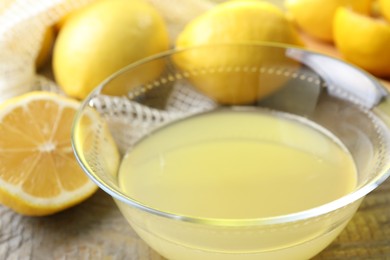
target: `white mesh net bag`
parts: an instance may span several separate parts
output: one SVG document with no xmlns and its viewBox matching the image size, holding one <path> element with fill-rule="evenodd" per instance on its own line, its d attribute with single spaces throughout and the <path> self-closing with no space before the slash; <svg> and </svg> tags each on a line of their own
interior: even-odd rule
<svg viewBox="0 0 390 260">
<path fill-rule="evenodd" d="M 87 4 L 95 0 L 0 0 L 0 103 L 11 97 L 16 96 L 35 89 L 44 89 L 54 91 L 61 91 L 56 86 L 53 80 L 49 77 L 38 74 L 35 67 L 35 60 L 40 50 L 47 28 L 54 25 L 64 16 L 70 12 Z M 167 24 L 171 39 L 172 40 L 188 21 L 214 5 L 214 2 L 206 0 L 146 0 L 156 7 L 165 19 Z"/>
<path fill-rule="evenodd" d="M 3 0 L 0 12 L 0 85 L 0 102 L 17 95 L 39 88 L 39 76 L 36 72 L 35 64 L 35 60 L 40 50 L 44 35 L 47 27 L 51 26 L 63 16 L 67 13 L 92 1 L 93 0 L 39 0 Z"/>
</svg>

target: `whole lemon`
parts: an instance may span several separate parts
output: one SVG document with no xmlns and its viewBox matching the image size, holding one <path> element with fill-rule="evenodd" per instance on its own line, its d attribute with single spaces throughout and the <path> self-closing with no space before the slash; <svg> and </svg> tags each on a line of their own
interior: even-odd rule
<svg viewBox="0 0 390 260">
<path fill-rule="evenodd" d="M 294 27 L 279 8 L 272 4 L 265 1 L 257 0 L 243 0 L 241 1 L 230 1 L 217 5 L 208 11 L 191 21 L 178 36 L 176 43 L 176 47 L 187 47 L 201 44 L 220 43 L 243 42 L 278 42 L 303 46 L 303 43 Z"/>
<path fill-rule="evenodd" d="M 382 20 L 362 15 L 346 8 L 340 7 L 336 13 L 334 22 L 335 42 L 337 48 L 346 60 L 360 67 L 377 76 L 390 76 L 390 54 L 389 50 L 390 42 L 390 24 Z"/>
<path fill-rule="evenodd" d="M 92 3 L 67 19 L 60 31 L 53 52 L 53 70 L 56 81 L 68 95 L 81 99 L 86 97 L 90 91 L 110 75 L 125 66 L 136 61 L 169 48 L 169 39 L 165 23 L 157 11 L 149 4 L 141 0 L 103 0 Z M 159 74 L 163 69 L 162 64 L 158 64 L 143 73 L 138 77 L 151 78 Z"/>
<path fill-rule="evenodd" d="M 371 10 L 371 4 L 372 0 L 285 0 L 285 5 L 289 14 L 301 29 L 313 37 L 324 41 L 333 42 L 333 19 L 336 9 L 341 6 L 345 6 L 363 14 L 369 14 Z"/>
<path fill-rule="evenodd" d="M 285 59 L 285 53 L 269 47 L 245 47 L 223 46 L 202 48 L 180 53 L 175 56 L 175 61 L 179 68 L 186 71 L 201 70 L 205 68 L 218 73 L 204 73 L 189 78 L 192 84 L 205 94 L 220 103 L 227 104 L 243 104 L 252 102 L 269 95 L 282 86 L 285 80 L 277 80 L 271 75 L 259 73 L 260 68 L 278 65 L 280 61 Z M 296 30 L 279 8 L 265 1 L 248 0 L 244 1 L 230 1 L 219 5 L 190 22 L 179 35 L 176 42 L 176 48 L 184 48 L 198 45 L 227 44 L 236 43 L 247 44 L 273 42 L 302 46 L 303 44 Z"/>
</svg>

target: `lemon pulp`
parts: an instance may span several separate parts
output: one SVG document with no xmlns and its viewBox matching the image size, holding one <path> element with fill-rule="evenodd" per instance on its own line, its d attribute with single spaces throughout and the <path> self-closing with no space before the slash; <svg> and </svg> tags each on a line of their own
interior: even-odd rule
<svg viewBox="0 0 390 260">
<path fill-rule="evenodd" d="M 8 100 L 0 105 L 0 133 L 1 137 L 0 144 L 0 156 L 2 163 L 0 170 L 0 202 L 17 212 L 26 215 L 39 216 L 53 214 L 77 204 L 89 197 L 97 190 L 97 186 L 85 175 L 79 166 L 72 151 L 70 133 L 73 118 L 79 106 L 79 102 L 56 94 L 42 91 L 35 91 Z"/>
</svg>

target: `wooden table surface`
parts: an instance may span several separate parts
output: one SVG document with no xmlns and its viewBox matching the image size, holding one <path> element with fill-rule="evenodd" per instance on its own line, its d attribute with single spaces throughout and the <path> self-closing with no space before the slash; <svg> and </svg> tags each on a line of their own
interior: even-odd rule
<svg viewBox="0 0 390 260">
<path fill-rule="evenodd" d="M 49 217 L 25 217 L 14 213 L 8 209 L 0 206 L 0 259 L 9 260 L 27 260 L 32 259 L 36 260 L 57 259 L 89 259 L 120 260 L 124 259 L 137 260 L 160 260 L 164 259 L 148 247 L 133 231 L 121 215 L 111 198 L 100 189 L 94 196 L 83 203 L 70 209 Z M 385 183 L 367 196 L 356 214 L 343 232 L 330 246 L 317 256 L 313 260 L 347 260 L 390 259 L 390 178 Z"/>
<path fill-rule="evenodd" d="M 100 189 L 94 196 L 81 204 L 63 212 L 47 217 L 27 217 L 19 215 L 4 207 L 0 206 L 0 259 L 9 260 L 27 260 L 32 259 L 36 260 L 55 259 L 116 259 L 145 260 L 163 260 L 160 256 L 148 247 L 133 231 L 121 215 L 111 198 Z M 366 197 L 357 213 L 342 233 L 330 246 L 317 256 L 314 260 L 323 260 L 390 259 L 390 178 Z M 333 55 L 338 55 L 332 46 L 306 39 L 309 47 Z"/>
</svg>

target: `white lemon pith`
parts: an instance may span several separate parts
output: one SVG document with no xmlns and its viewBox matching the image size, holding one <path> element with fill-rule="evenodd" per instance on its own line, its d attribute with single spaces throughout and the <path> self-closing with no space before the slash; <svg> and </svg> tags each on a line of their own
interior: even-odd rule
<svg viewBox="0 0 390 260">
<path fill-rule="evenodd" d="M 102 0 L 93 3 L 69 17 L 63 25 L 58 36 L 53 53 L 53 69 L 55 78 L 57 82 L 69 96 L 81 99 L 86 97 L 88 93 L 110 75 L 125 66 L 150 55 L 164 51 L 169 48 L 168 34 L 163 20 L 157 11 L 149 4 L 141 0 L 130 1 L 126 0 Z"/>
</svg>

